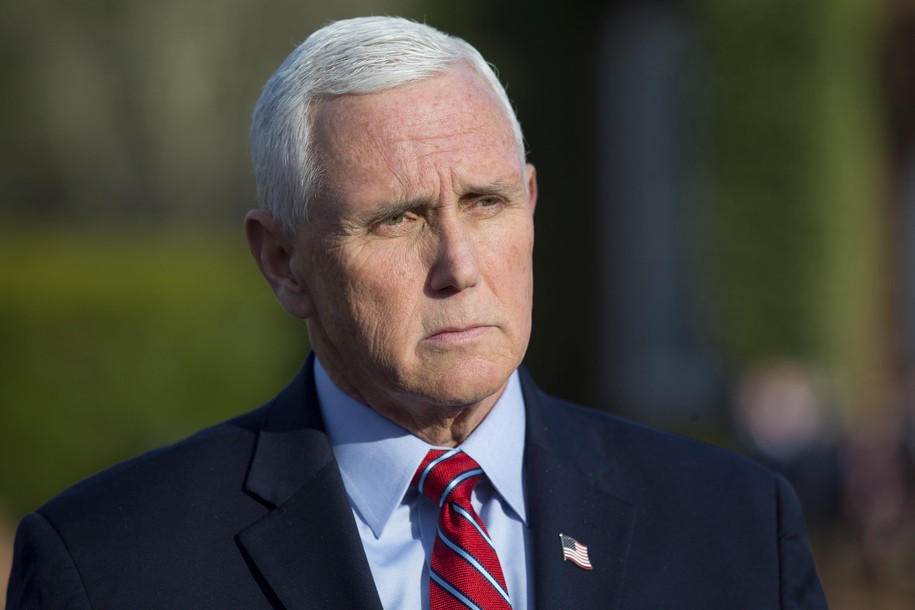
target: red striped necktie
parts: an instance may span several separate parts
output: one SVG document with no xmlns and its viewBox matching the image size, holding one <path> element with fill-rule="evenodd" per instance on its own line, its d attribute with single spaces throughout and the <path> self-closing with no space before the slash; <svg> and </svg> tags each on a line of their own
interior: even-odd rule
<svg viewBox="0 0 915 610">
<path fill-rule="evenodd" d="M 429 593 L 431 610 L 472 609 L 510 609 L 511 605 L 503 573 L 494 547 L 484 524 L 471 505 L 471 491 L 484 475 L 482 470 L 474 460 L 458 449 L 448 450 L 431 450 L 418 468 L 413 481 L 421 493 L 438 504 L 439 510 L 438 529 L 431 560 Z"/>
</svg>

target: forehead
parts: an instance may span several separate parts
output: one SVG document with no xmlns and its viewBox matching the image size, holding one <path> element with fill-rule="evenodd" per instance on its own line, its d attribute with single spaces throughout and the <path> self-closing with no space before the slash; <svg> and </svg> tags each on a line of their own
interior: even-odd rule
<svg viewBox="0 0 915 610">
<path fill-rule="evenodd" d="M 494 94 L 475 73 L 464 67 L 458 67 L 445 74 L 376 94 L 342 96 L 322 103 L 314 115 L 314 133 L 327 188 L 332 191 L 349 190 L 355 185 L 370 185 L 401 189 L 421 188 L 420 183 L 432 173 L 452 172 L 460 174 L 499 173 L 523 173 L 523 162 L 510 120 Z"/>
</svg>

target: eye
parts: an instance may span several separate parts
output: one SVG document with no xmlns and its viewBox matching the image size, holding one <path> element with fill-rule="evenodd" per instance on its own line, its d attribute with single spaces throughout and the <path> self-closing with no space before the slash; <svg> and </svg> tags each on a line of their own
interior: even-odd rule
<svg viewBox="0 0 915 610">
<path fill-rule="evenodd" d="M 505 204 L 505 199 L 497 195 L 482 195 L 477 198 L 473 199 L 469 206 L 469 210 L 487 216 L 497 213 Z"/>
<path fill-rule="evenodd" d="M 378 236 L 391 237 L 407 234 L 422 226 L 422 217 L 411 211 L 393 212 L 389 215 L 382 218 L 371 225 L 370 231 Z"/>
</svg>

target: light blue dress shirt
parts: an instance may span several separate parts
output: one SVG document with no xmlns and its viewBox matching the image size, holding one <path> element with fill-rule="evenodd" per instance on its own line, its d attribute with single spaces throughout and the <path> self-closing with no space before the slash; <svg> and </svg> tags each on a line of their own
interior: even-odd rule
<svg viewBox="0 0 915 610">
<path fill-rule="evenodd" d="M 428 609 L 428 567 L 437 529 L 438 507 L 410 486 L 412 477 L 427 452 L 434 447 L 344 393 L 334 385 L 316 358 L 315 381 L 322 413 L 330 441 L 340 469 L 377 590 L 385 609 Z M 507 388 L 489 414 L 460 447 L 482 467 L 487 476 L 474 489 L 471 502 L 487 526 L 500 559 L 513 606 L 516 610 L 533 607 L 532 591 L 526 575 L 530 574 L 531 558 L 523 464 L 525 409 L 518 376 L 516 371 L 510 378 Z"/>
</svg>

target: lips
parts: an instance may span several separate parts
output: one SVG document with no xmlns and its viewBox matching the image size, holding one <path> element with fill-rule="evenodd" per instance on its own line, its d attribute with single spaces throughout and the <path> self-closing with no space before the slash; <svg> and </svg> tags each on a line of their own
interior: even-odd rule
<svg viewBox="0 0 915 610">
<path fill-rule="evenodd" d="M 479 338 L 495 328 L 492 324 L 474 323 L 473 324 L 457 326 L 450 326 L 442 328 L 428 335 L 425 340 L 440 343 L 457 342 Z"/>
</svg>

